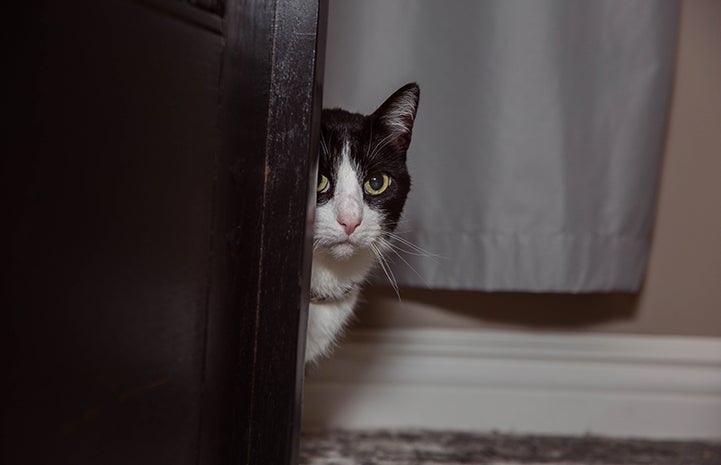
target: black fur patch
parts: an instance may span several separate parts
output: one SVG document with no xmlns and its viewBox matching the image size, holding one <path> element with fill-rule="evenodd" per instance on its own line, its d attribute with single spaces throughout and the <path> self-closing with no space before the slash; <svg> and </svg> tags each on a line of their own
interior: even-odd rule
<svg viewBox="0 0 721 465">
<path fill-rule="evenodd" d="M 411 179 L 406 166 L 406 153 L 411 140 L 411 133 L 419 98 L 419 87 L 413 83 L 401 88 L 390 97 L 371 115 L 364 115 L 339 109 L 322 110 L 322 134 L 319 164 L 319 171 L 329 179 L 330 187 L 326 192 L 317 194 L 317 205 L 325 204 L 334 194 L 335 180 L 341 160 L 343 146 L 347 142 L 349 146 L 351 159 L 358 171 L 358 182 L 362 186 L 368 177 L 377 173 L 386 173 L 392 179 L 386 191 L 378 195 L 369 195 L 364 190 L 364 200 L 369 206 L 383 215 L 384 221 L 383 228 L 388 231 L 394 230 L 401 215 L 406 199 L 411 187 Z"/>
</svg>

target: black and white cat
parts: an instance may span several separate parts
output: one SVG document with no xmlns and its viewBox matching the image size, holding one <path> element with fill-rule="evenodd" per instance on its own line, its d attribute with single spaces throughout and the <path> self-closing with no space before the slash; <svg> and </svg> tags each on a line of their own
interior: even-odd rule
<svg viewBox="0 0 721 465">
<path fill-rule="evenodd" d="M 411 183 L 406 164 L 406 153 L 410 143 L 419 97 L 419 88 L 414 82 L 404 86 L 391 95 L 376 111 L 367 116 L 338 109 L 323 110 L 314 234 L 311 292 L 305 362 L 311 362 L 330 352 L 336 339 L 348 321 L 358 300 L 361 285 L 377 262 L 385 267 L 383 254 L 390 250 L 391 235 L 399 221 Z"/>
</svg>

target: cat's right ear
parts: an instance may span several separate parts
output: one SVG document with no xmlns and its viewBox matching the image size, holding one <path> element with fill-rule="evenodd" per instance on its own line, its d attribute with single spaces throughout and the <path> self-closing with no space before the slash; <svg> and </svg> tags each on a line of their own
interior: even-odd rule
<svg viewBox="0 0 721 465">
<path fill-rule="evenodd" d="M 419 87 L 416 83 L 409 83 L 399 89 L 392 95 L 374 112 L 372 116 L 376 125 L 380 127 L 381 131 L 389 136 L 399 150 L 406 151 L 410 145 L 413 126 L 416 115 L 419 99 L 420 92 Z"/>
</svg>

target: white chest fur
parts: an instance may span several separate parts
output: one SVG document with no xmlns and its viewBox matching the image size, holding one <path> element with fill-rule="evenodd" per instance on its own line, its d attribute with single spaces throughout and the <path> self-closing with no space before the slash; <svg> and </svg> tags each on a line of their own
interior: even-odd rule
<svg viewBox="0 0 721 465">
<path fill-rule="evenodd" d="M 310 304 L 308 322 L 305 362 L 310 362 L 327 353 L 331 350 L 335 342 L 352 315 L 360 293 L 360 286 L 366 278 L 374 264 L 374 256 L 371 250 L 360 250 L 353 256 L 346 260 L 338 261 L 321 250 L 316 250 L 313 255 L 311 286 L 312 295 L 341 296 Z M 345 291 L 351 289 L 349 293 Z"/>
</svg>

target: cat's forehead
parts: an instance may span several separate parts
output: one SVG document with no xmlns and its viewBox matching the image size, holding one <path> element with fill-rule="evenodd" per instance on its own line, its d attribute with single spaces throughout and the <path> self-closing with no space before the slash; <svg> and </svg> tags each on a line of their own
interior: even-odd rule
<svg viewBox="0 0 721 465">
<path fill-rule="evenodd" d="M 334 145 L 341 145 L 346 141 L 350 141 L 359 140 L 363 135 L 368 133 L 370 122 L 370 118 L 364 115 L 357 113 L 352 113 L 344 110 L 336 109 L 323 110 L 322 117 L 322 130 L 327 143 L 331 143 Z"/>
<path fill-rule="evenodd" d="M 406 172 L 405 161 L 405 151 L 397 147 L 387 128 L 378 127 L 374 114 L 367 116 L 342 110 L 323 110 L 322 119 L 322 137 L 320 143 L 320 169 L 332 175 L 337 172 L 343 160 L 347 160 L 361 178 L 374 171 L 385 171 L 391 173 L 402 173 Z"/>
</svg>

